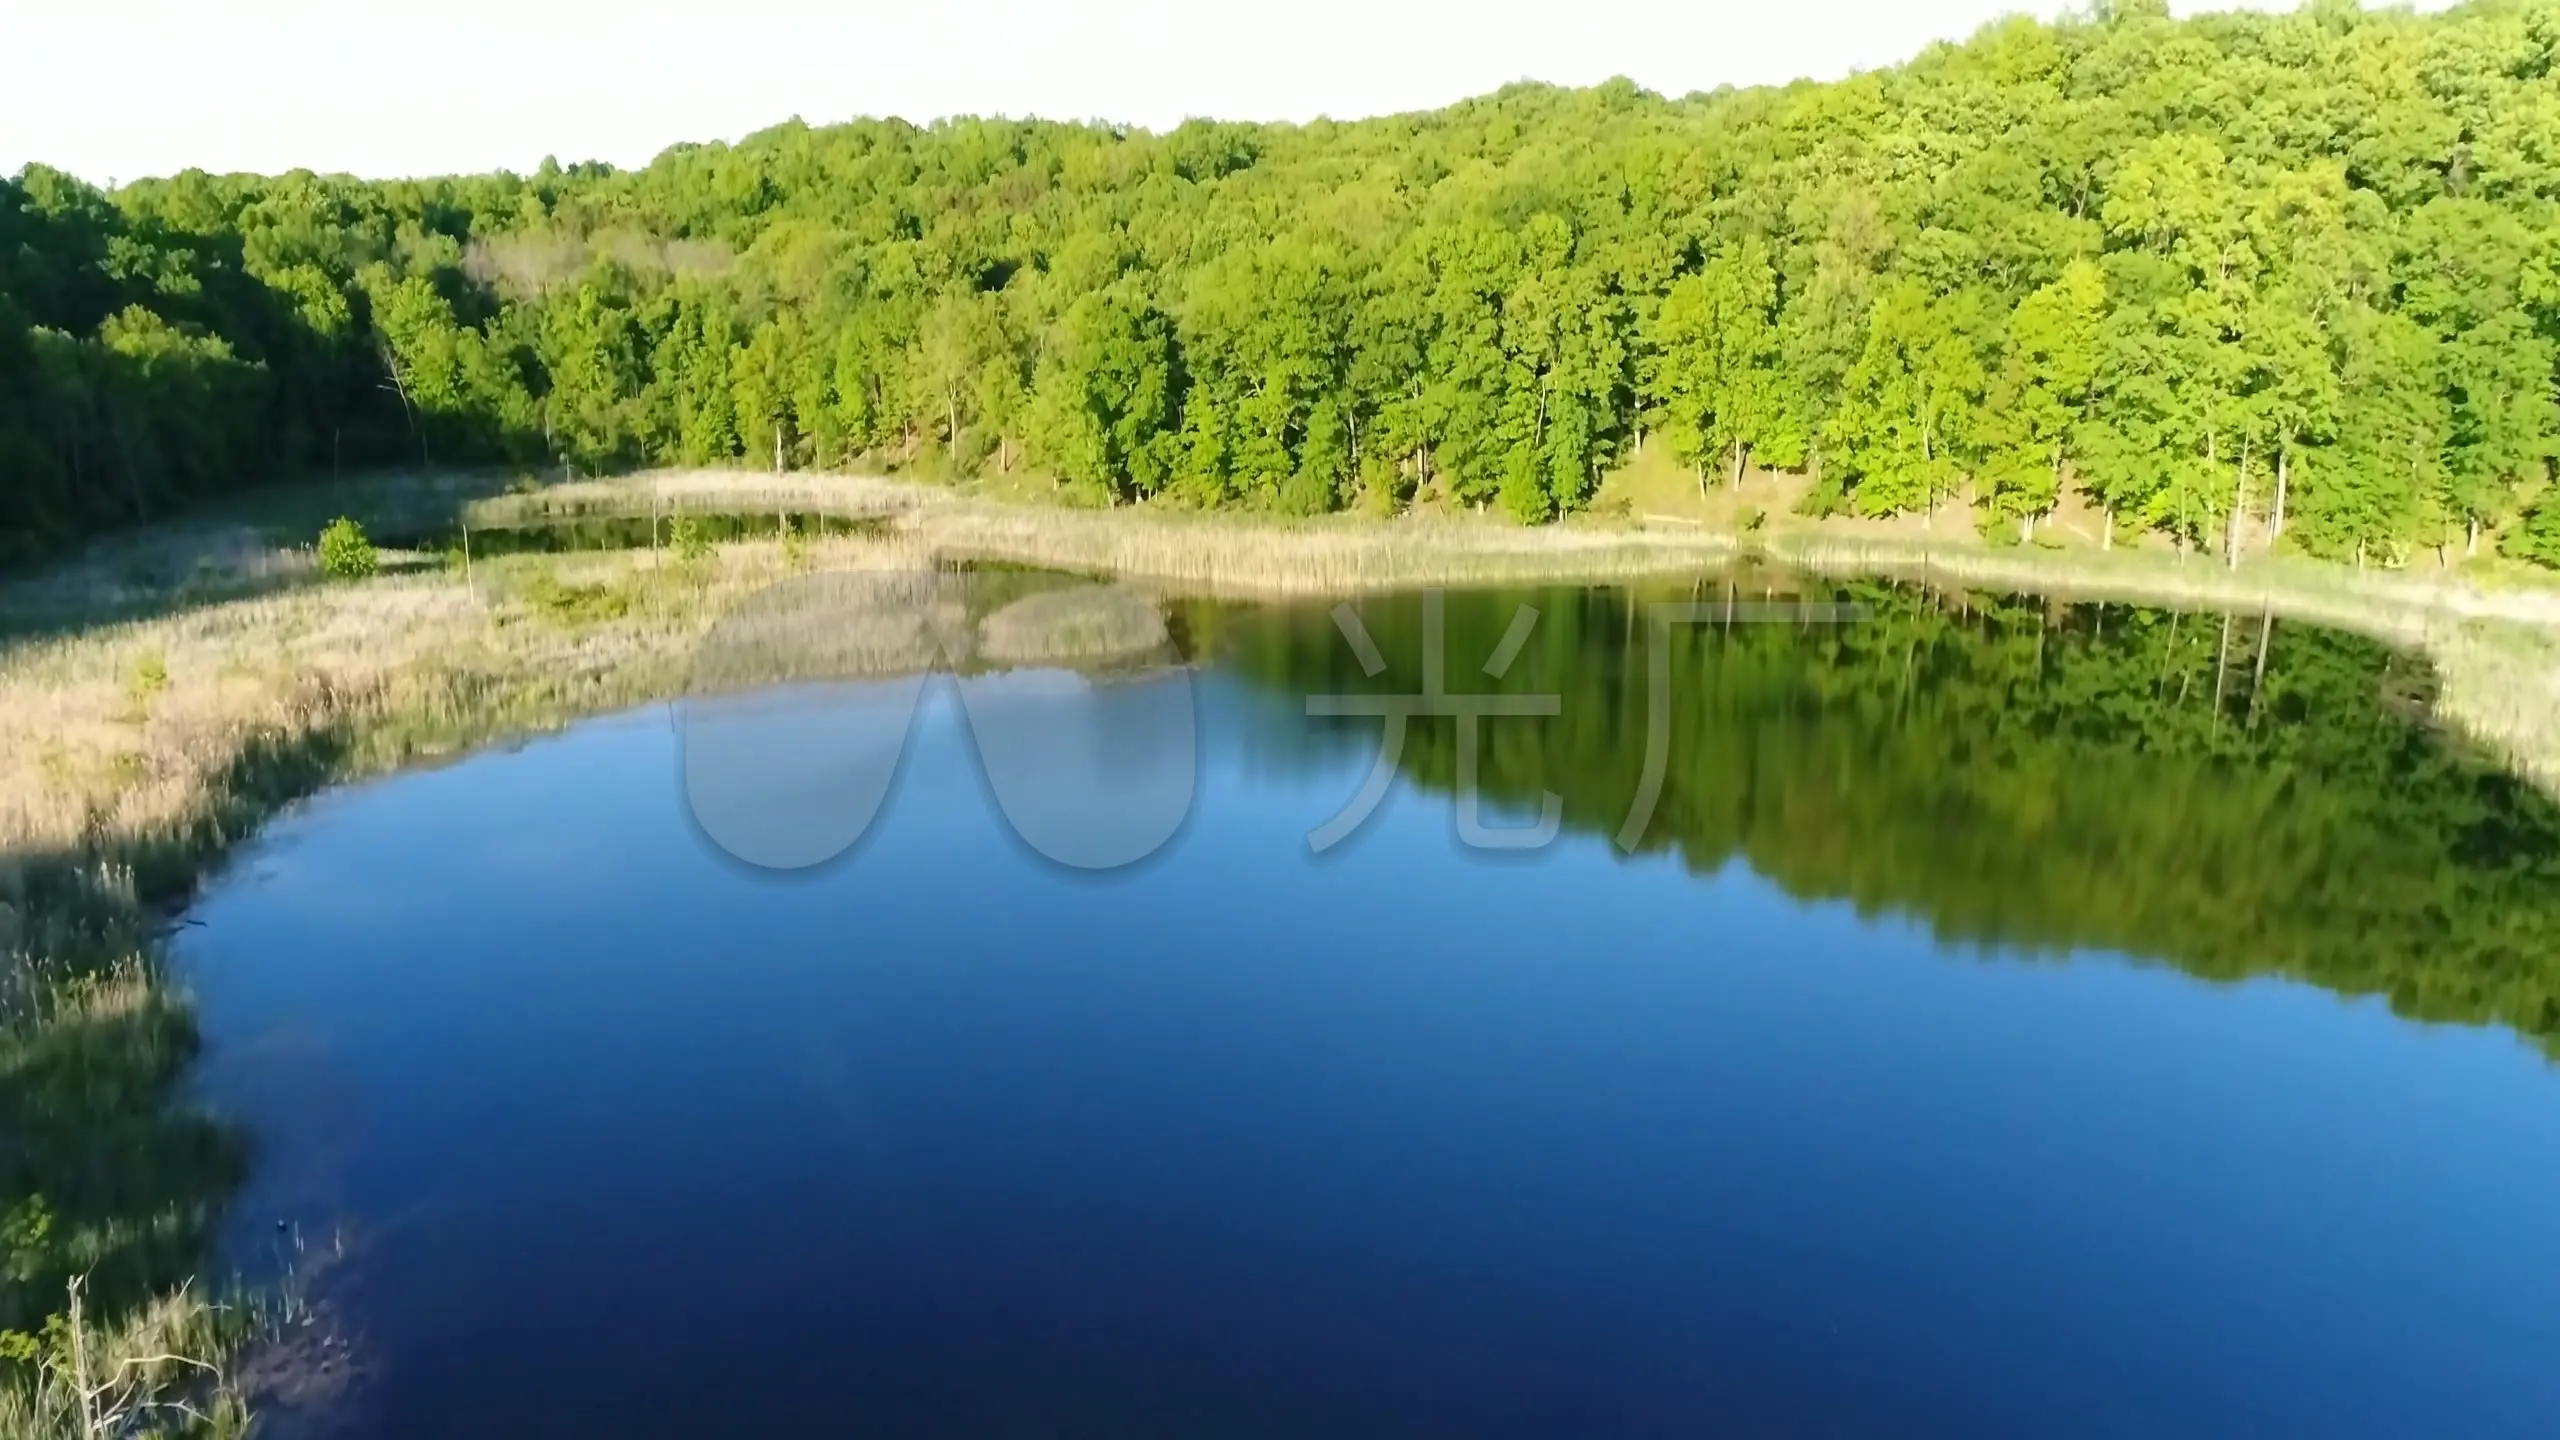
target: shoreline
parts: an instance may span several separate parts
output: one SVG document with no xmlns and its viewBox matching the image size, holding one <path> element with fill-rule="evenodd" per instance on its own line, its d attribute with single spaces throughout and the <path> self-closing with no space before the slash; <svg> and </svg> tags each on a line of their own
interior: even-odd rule
<svg viewBox="0 0 2560 1440">
<path fill-rule="evenodd" d="M 173 1256 L 217 1217 L 239 1160 L 181 1094 L 195 1045 L 192 1014 L 155 925 L 273 814 L 316 791 L 683 691 L 696 643 L 736 601 L 803 569 L 923 569 L 956 557 L 1112 576 L 1142 587 L 1239 600 L 1298 600 L 1428 586 L 1611 583 L 1761 563 L 1830 577 L 1883 576 L 1934 586 L 2248 611 L 2362 632 L 2424 653 L 2440 674 L 2439 716 L 2547 790 L 2560 794 L 2560 587 L 2503 589 L 2259 558 L 2230 571 L 2209 557 L 2023 549 L 1864 537 L 1790 523 L 1762 536 L 1579 523 L 1530 529 L 1473 517 L 1285 521 L 1138 507 L 1090 511 L 1011 505 L 921 485 L 837 476 L 670 472 L 493 495 L 462 481 L 383 480 L 277 496 L 278 516 L 210 514 L 102 542 L 54 570 L 0 588 L 0 945 L 0 1066 L 60 1065 L 103 1082 L 94 1114 L 0 1116 L 0 1124 L 53 1124 L 36 1189 L 132 1158 L 100 1147 L 173 1134 L 206 1144 L 206 1157 L 148 1214 L 102 1214 L 73 1194 L 49 1201 L 85 1255 L 136 1229 L 161 1235 Z M 507 556 L 480 560 L 466 578 L 438 557 L 386 553 L 384 573 L 358 582 L 321 582 L 308 555 L 275 545 L 341 508 L 389 534 L 405 513 L 484 527 L 576 516 L 773 512 L 884 519 L 880 532 L 739 543 L 680 557 L 671 547 Z M 102 1294 L 93 1359 L 177 1354 L 221 1364 L 254 1337 L 217 1324 L 212 1299 L 137 1261 L 120 1294 Z M 0 1432 L 45 1434 L 60 1392 L 9 1380 L 32 1367 L 0 1358 Z M 246 1400 L 184 1364 L 142 1365 L 148 1385 L 233 1407 Z M 0 1310 L 0 1332 L 42 1318 Z"/>
</svg>

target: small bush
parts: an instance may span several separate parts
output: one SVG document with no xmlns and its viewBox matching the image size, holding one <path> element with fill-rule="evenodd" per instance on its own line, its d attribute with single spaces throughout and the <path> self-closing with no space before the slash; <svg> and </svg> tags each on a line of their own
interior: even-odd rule
<svg viewBox="0 0 2560 1440">
<path fill-rule="evenodd" d="M 552 576 L 542 575 L 535 578 L 524 590 L 523 597 L 538 613 L 556 622 L 572 626 L 601 623 L 625 618 L 631 608 L 631 596 L 603 583 L 566 584 Z"/>
<path fill-rule="evenodd" d="M 318 556 L 323 573 L 334 579 L 361 579 L 374 575 L 379 568 L 379 553 L 360 525 L 350 518 L 341 516 L 330 523 L 319 535 Z"/>
<path fill-rule="evenodd" d="M 697 564 L 709 559 L 713 546 L 708 525 L 694 515 L 678 514 L 668 521 L 668 540 L 677 561 L 687 565 Z"/>
</svg>

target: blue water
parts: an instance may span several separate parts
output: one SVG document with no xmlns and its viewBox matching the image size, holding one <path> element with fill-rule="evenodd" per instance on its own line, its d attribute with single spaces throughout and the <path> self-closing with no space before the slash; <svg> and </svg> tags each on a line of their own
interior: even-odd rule
<svg viewBox="0 0 2560 1440">
<path fill-rule="evenodd" d="M 1088 874 L 1031 855 L 988 793 L 949 694 L 933 698 L 876 826 L 834 865 L 781 877 L 722 856 L 688 817 L 667 706 L 323 797 L 278 824 L 202 901 L 182 946 L 210 1040 L 203 1088 L 261 1140 L 233 1247 L 254 1257 L 289 1223 L 355 1344 L 361 1380 L 326 1408 L 352 1433 L 387 1436 L 813 1434 L 928 1436 L 2549 1435 L 2560 1424 L 2560 1072 L 2507 1031 L 2413 1025 L 2382 1005 L 2279 980 L 2217 985 L 2122 955 L 2035 956 L 1941 946 L 1919 920 L 1792 898 L 1737 864 L 1707 875 L 1572 832 L 1536 855 L 1493 856 L 1456 843 L 1449 800 L 1399 784 L 1359 836 L 1318 858 L 1304 839 L 1355 791 L 1372 757 L 1346 746 L 1267 743 L 1296 718 L 1214 674 L 1200 681 L 1199 793 L 1174 841 L 1138 867 Z"/>
</svg>

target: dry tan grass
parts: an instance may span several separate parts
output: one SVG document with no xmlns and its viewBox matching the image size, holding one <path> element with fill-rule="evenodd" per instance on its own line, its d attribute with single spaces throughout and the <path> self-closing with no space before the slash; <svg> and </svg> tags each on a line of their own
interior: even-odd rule
<svg viewBox="0 0 2560 1440">
<path fill-rule="evenodd" d="M 546 704 L 563 716 L 677 679 L 692 643 L 730 606 L 790 571 L 778 545 L 726 547 L 699 568 L 633 551 L 483 566 L 471 585 L 444 571 L 389 575 L 357 585 L 323 585 L 211 605 L 19 647 L 0 659 L 0 854 L 62 854 L 107 837 L 169 833 L 207 808 L 207 789 L 252 736 L 286 737 L 350 719 L 380 720 L 424 710 L 432 720 L 457 721 L 460 703 L 520 714 L 528 703 Z M 893 568 L 929 562 L 912 541 L 819 541 L 810 562 L 831 567 Z M 588 587 L 621 603 L 621 614 L 558 619 L 550 602 L 564 587 Z"/>
<path fill-rule="evenodd" d="M 250 1418 L 242 1396 L 221 1378 L 219 1361 L 233 1350 L 240 1325 L 189 1287 L 157 1298 L 136 1312 L 102 1325 L 85 1316 L 61 1330 L 56 1350 L 46 1357 L 27 1386 L 0 1386 L 0 1440 L 93 1440 L 109 1436 L 195 1435 L 226 1438 L 247 1433 Z"/>
<path fill-rule="evenodd" d="M 936 487 L 858 476 L 682 471 L 570 484 L 475 502 L 466 511 L 474 524 L 513 524 L 547 517 L 675 515 L 688 509 L 734 513 L 772 512 L 889 518 L 908 536 L 942 553 L 1138 579 L 1239 598 L 1326 595 L 1433 584 L 1600 580 L 1696 568 L 1736 553 L 1731 538 L 1707 532 L 1584 528 L 1532 529 L 1481 517 L 1410 518 L 1387 522 L 1343 516 L 1297 521 L 1139 506 L 1102 510 L 1017 506 L 970 498 Z"/>
<path fill-rule="evenodd" d="M 1118 587 L 1082 586 L 1027 596 L 986 617 L 980 626 L 979 651 L 988 659 L 1004 665 L 1034 665 L 1069 660 L 1098 660 L 1143 654 L 1168 644 L 1171 638 L 1159 609 Z"/>
<path fill-rule="evenodd" d="M 1240 597 L 1326 596 L 1428 585 L 1601 581 L 1698 569 L 1734 554 L 1732 542 L 1712 535 L 1589 529 L 1528 529 L 1499 522 L 1449 518 L 1384 522 L 1342 518 L 1296 524 L 1135 508 L 1117 511 L 1042 511 L 969 502 L 917 509 L 904 523 L 940 551 L 1151 581 L 1194 592 Z"/>
</svg>

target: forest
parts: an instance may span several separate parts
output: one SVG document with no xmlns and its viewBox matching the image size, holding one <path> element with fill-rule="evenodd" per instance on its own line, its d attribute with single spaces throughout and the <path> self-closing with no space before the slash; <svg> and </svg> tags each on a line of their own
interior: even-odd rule
<svg viewBox="0 0 2560 1440">
<path fill-rule="evenodd" d="M 1670 634 L 1671 762 L 1639 849 L 1671 852 L 1702 874 L 1738 861 L 1797 897 L 1917 920 L 1943 941 L 2013 954 L 2128 953 L 2216 980 L 2280 975 L 2347 994 L 2380 995 L 2412 1019 L 2506 1026 L 2560 1051 L 2560 971 L 2546 938 L 2560 922 L 2560 804 L 2428 723 L 2434 680 L 2425 663 L 2359 636 L 2250 615 L 2205 615 L 2024 597 L 1952 596 L 1866 582 L 1801 597 L 1861 607 L 1858 624 L 1678 624 Z M 1479 792 L 1506 817 L 1536 816 L 1543 791 L 1559 795 L 1568 832 L 1617 838 L 1640 788 L 1648 718 L 1645 600 L 1692 600 L 1685 585 L 1675 595 L 1580 590 L 1450 593 L 1444 627 L 1449 687 L 1560 696 L 1555 717 L 1482 720 Z M 1199 651 L 1222 660 L 1285 710 L 1309 693 L 1415 693 L 1425 644 L 1422 600 L 1409 596 L 1364 600 L 1360 616 L 1388 666 L 1373 678 L 1321 618 L 1200 605 L 1185 621 Z M 1459 789 L 1458 721 L 1426 718 L 1411 725 L 1397 761 L 1408 780 L 1442 794 Z M 1536 628 L 1498 685 L 1475 673 L 1528 603 Z M 1376 752 L 1379 724 L 1355 717 L 1297 743 Z M 1700 933 L 1694 947 L 1709 959 L 1721 937 Z"/>
<path fill-rule="evenodd" d="M 506 464 L 583 473 L 674 464 L 1047 476 L 1071 499 L 1311 512 L 1465 506 L 1539 523 L 1587 506 L 1602 475 L 1659 445 L 1708 487 L 1759 469 L 1807 473 L 1806 512 L 1888 515 L 1966 504 L 1984 534 L 2025 540 L 2065 502 L 2103 516 L 2105 540 L 2227 554 L 2275 547 L 2362 565 L 2439 565 L 2494 551 L 2560 567 L 2560 499 L 2545 500 L 2560 435 L 2560 0 L 2487 0 L 2430 16 L 2317 0 L 2296 11 L 2169 17 L 2161 0 L 2106 0 L 2061 23 L 2011 19 L 1846 81 L 1661 97 L 1622 81 L 1580 90 L 1525 84 L 1429 113 L 1301 125 L 1190 122 L 1170 131 L 999 119 L 780 125 L 734 144 L 678 145 L 639 170 L 546 161 L 536 172 L 409 180 L 184 174 L 103 190 L 35 165 L 0 189 L 0 545 L 19 554 L 237 487 L 361 466 Z"/>
</svg>

